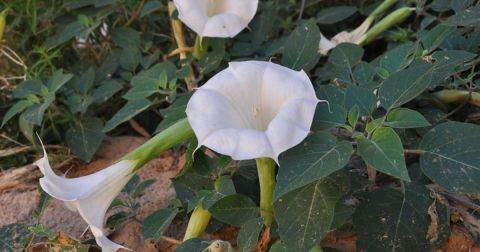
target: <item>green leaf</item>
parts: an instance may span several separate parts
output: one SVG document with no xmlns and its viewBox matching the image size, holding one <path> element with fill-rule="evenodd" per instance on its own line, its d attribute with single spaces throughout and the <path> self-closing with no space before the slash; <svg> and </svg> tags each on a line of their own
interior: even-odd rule
<svg viewBox="0 0 480 252">
<path fill-rule="evenodd" d="M 156 242 L 158 242 L 163 234 L 176 216 L 178 212 L 178 208 L 165 208 L 154 212 L 145 218 L 142 222 L 142 235 L 144 239 L 151 239 Z"/>
<path fill-rule="evenodd" d="M 316 109 L 314 118 L 311 129 L 313 131 L 317 131 L 329 129 L 333 127 L 339 126 L 345 124 L 345 120 L 347 115 L 345 110 L 342 106 L 333 103 L 329 105 L 327 102 L 318 104 Z"/>
<path fill-rule="evenodd" d="M 259 214 L 259 210 L 255 203 L 249 198 L 243 195 L 235 194 L 224 197 L 216 202 L 212 206 L 208 208 L 213 217 L 223 222 L 236 226 L 241 226 L 247 221 L 254 218 Z"/>
<path fill-rule="evenodd" d="M 72 125 L 68 130 L 65 135 L 66 141 L 73 153 L 81 159 L 85 161 L 89 161 L 93 156 L 99 147 L 105 135 L 102 131 L 103 125 L 102 119 L 94 118 L 85 118 L 76 125 Z"/>
<path fill-rule="evenodd" d="M 360 116 L 360 110 L 358 106 L 356 105 L 355 105 L 349 110 L 347 119 L 349 124 L 350 124 L 354 129 L 356 125 Z"/>
<path fill-rule="evenodd" d="M 435 60 L 434 65 L 434 71 L 432 77 L 432 86 L 436 86 L 440 84 L 447 78 L 452 75 L 463 71 L 469 68 L 471 66 L 466 66 L 466 62 L 475 58 L 477 55 L 466 51 L 458 50 L 447 50 L 445 51 L 438 51 L 432 54 L 432 58 Z"/>
<path fill-rule="evenodd" d="M 289 251 L 307 251 L 323 239 L 330 230 L 334 215 L 335 206 L 337 202 L 343 195 L 347 191 L 349 186 L 347 177 L 341 173 L 337 173 L 327 177 L 323 178 L 315 182 L 286 194 L 274 202 L 274 210 L 275 218 L 278 223 L 278 231 L 282 240 L 285 244 Z"/>
<path fill-rule="evenodd" d="M 207 74 L 213 71 L 217 70 L 217 69 L 220 65 L 225 55 L 225 51 L 224 49 L 220 49 L 210 52 L 209 52 L 200 59 L 198 63 L 199 67 L 199 70 L 201 74 Z"/>
<path fill-rule="evenodd" d="M 290 35 L 286 41 L 282 61 L 282 65 L 290 68 L 296 70 L 301 70 L 308 71 L 313 68 L 318 61 L 320 57 L 318 51 L 317 53 L 320 40 L 320 31 L 317 25 L 312 19 L 306 22 L 299 25 Z"/>
<path fill-rule="evenodd" d="M 166 62 L 160 63 L 153 66 L 150 69 L 141 71 L 141 72 L 132 78 L 131 83 L 132 86 L 146 85 L 151 86 L 160 86 L 160 78 L 164 72 L 167 74 L 167 80 L 171 80 L 171 79 L 175 78 L 176 67 L 172 62 L 168 61 Z"/>
<path fill-rule="evenodd" d="M 72 79 L 73 75 L 71 74 L 64 74 L 62 70 L 57 70 L 49 80 L 47 84 L 46 84 L 48 88 L 48 91 L 54 93 L 56 92 L 71 79 Z"/>
<path fill-rule="evenodd" d="M 145 4 L 140 14 L 141 19 L 142 18 L 145 16 L 158 10 L 163 6 L 161 2 L 156 0 L 151 0 L 153 1 L 149 1 L 146 3 Z"/>
<path fill-rule="evenodd" d="M 203 252 L 207 251 L 205 250 L 210 244 L 212 242 L 206 239 L 198 238 L 193 238 L 192 239 L 188 239 L 188 240 L 183 242 L 178 246 L 175 248 L 175 252 Z"/>
<path fill-rule="evenodd" d="M 118 27 L 120 28 L 115 28 L 112 32 L 112 38 L 115 43 L 119 46 L 125 49 L 130 48 L 136 48 L 140 47 L 141 40 L 140 33 L 137 31 L 131 28 L 127 27 Z"/>
<path fill-rule="evenodd" d="M 433 68 L 430 64 L 422 63 L 415 64 L 407 69 L 395 73 L 389 76 L 383 83 L 379 90 L 379 97 L 382 105 L 387 111 L 400 106 L 415 98 L 419 95 L 430 85 L 432 77 Z"/>
<path fill-rule="evenodd" d="M 104 129 L 103 127 L 103 132 L 107 132 L 113 129 L 120 124 L 126 121 L 127 121 L 148 108 L 151 104 L 150 100 L 144 99 L 139 99 L 137 100 L 129 101 L 107 122 L 106 123 Z"/>
<path fill-rule="evenodd" d="M 423 172 L 433 181 L 449 191 L 456 192 L 480 192 L 480 183 L 478 183 L 480 176 L 480 126 L 472 124 L 456 122 L 447 122 L 438 125 L 432 129 L 425 135 L 420 144 L 420 149 L 426 152 L 420 156 L 420 162 Z"/>
<path fill-rule="evenodd" d="M 359 153 L 366 163 L 378 170 L 406 181 L 410 181 L 406 167 L 402 143 L 400 138 L 392 128 L 384 127 L 386 128 L 380 128 L 374 131 L 371 140 L 367 139 L 357 139 Z"/>
<path fill-rule="evenodd" d="M 100 86 L 95 89 L 93 93 L 93 101 L 97 103 L 101 103 L 106 101 L 123 88 L 123 84 L 118 80 L 112 79 L 111 80 L 107 80 L 103 82 Z"/>
<path fill-rule="evenodd" d="M 480 6 L 476 5 L 477 6 L 474 6 L 459 12 L 452 16 L 447 19 L 446 21 L 442 22 L 442 24 L 452 26 L 456 26 L 475 27 L 479 27 L 480 25 Z"/>
<path fill-rule="evenodd" d="M 443 24 L 443 22 L 433 28 L 421 37 L 420 40 L 422 43 L 423 47 L 427 52 L 431 52 L 433 51 L 441 45 L 441 43 L 455 31 L 454 27 L 447 26 Z"/>
<path fill-rule="evenodd" d="M 397 108 L 389 112 L 386 118 L 386 122 L 384 122 L 384 125 L 389 126 L 395 128 L 417 128 L 430 126 L 430 123 L 426 120 L 424 116 L 418 112 L 410 109 L 404 108 Z"/>
<path fill-rule="evenodd" d="M 346 109 L 351 110 L 354 106 L 358 106 L 359 110 L 359 116 L 371 115 L 371 114 L 375 108 L 377 102 L 377 98 L 374 94 L 372 89 L 355 86 L 348 86 L 345 92 L 345 105 Z"/>
<path fill-rule="evenodd" d="M 317 90 L 316 92 L 319 99 L 325 100 L 332 104 L 333 103 L 335 103 L 343 106 L 344 104 L 345 97 L 345 93 L 344 89 L 337 86 L 331 85 L 321 85 Z"/>
<path fill-rule="evenodd" d="M 336 138 L 329 134 L 324 132 L 319 132 L 307 137 L 303 143 L 289 150 L 281 157 L 280 164 L 280 168 L 277 175 L 277 183 L 275 191 L 274 200 L 289 192 L 309 184 L 329 175 L 338 170 L 342 169 L 348 162 L 353 151 L 350 143 L 346 141 L 337 142 Z"/>
<path fill-rule="evenodd" d="M 48 93 L 50 94 L 46 97 L 44 102 L 40 104 L 35 104 L 31 106 L 22 113 L 23 118 L 25 121 L 30 123 L 34 125 L 41 125 L 43 118 L 44 113 L 53 102 L 55 100 L 55 96 L 54 93 Z"/>
<path fill-rule="evenodd" d="M 419 46 L 418 43 L 408 42 L 398 46 L 388 51 L 382 55 L 376 58 L 371 64 L 385 71 L 390 75 L 394 73 L 404 69 L 409 66 L 412 61 L 415 57 L 415 54 Z"/>
<path fill-rule="evenodd" d="M 22 112 L 33 104 L 31 101 L 27 100 L 20 100 L 11 107 L 10 108 L 5 114 L 2 121 L 0 128 L 4 126 L 6 122 L 10 120 L 12 117 Z"/>
<path fill-rule="evenodd" d="M 332 7 L 323 8 L 318 12 L 317 17 L 317 22 L 320 24 L 333 24 L 348 18 L 349 17 L 356 13 L 358 9 L 356 7 L 352 6 L 336 6 Z"/>
<path fill-rule="evenodd" d="M 188 102 L 191 96 L 192 95 L 185 95 L 187 96 L 182 96 L 177 98 L 168 108 L 161 110 L 160 111 L 163 117 L 163 119 L 157 127 L 155 131 L 156 132 L 160 132 L 164 130 L 175 123 L 184 118 L 186 118 L 186 113 L 185 113 L 187 105 Z"/>
<path fill-rule="evenodd" d="M 264 222 L 264 218 L 257 218 L 249 220 L 241 227 L 239 234 L 238 233 L 237 243 L 240 248 L 240 252 L 248 252 L 252 250 L 255 246 L 257 243 L 259 235 L 263 227 Z"/>
<path fill-rule="evenodd" d="M 40 220 L 40 218 L 49 205 L 50 203 L 51 198 L 49 194 L 42 190 L 44 189 L 39 188 L 40 194 L 40 198 L 38 203 L 35 209 L 32 213 L 32 218 L 38 220 Z"/>
<path fill-rule="evenodd" d="M 123 49 L 122 54 L 121 53 L 119 64 L 125 69 L 129 71 L 134 72 L 139 64 L 140 64 L 141 56 L 141 52 L 139 48 L 138 50 L 138 47 L 131 46 Z"/>
<path fill-rule="evenodd" d="M 357 241 L 357 249 L 376 252 L 391 251 L 432 251 L 446 240 L 449 234 L 449 212 L 446 206 L 439 201 L 434 201 L 430 196 L 430 191 L 424 186 L 420 184 L 410 183 L 405 185 L 405 193 L 391 188 L 382 188 L 364 195 L 364 196 L 353 217 L 353 222 L 355 229 L 358 233 L 359 237 Z M 430 224 L 434 228 L 432 232 L 438 234 L 437 238 L 430 241 L 426 239 Z M 432 219 L 427 213 L 430 206 L 436 210 L 434 213 L 438 226 L 433 226 Z"/>
<path fill-rule="evenodd" d="M 43 46 L 47 48 L 55 47 L 64 43 L 72 39 L 79 34 L 83 33 L 87 28 L 79 21 L 77 20 L 73 22 L 63 26 L 59 29 L 57 29 L 56 33 L 52 36 L 48 38 L 45 42 Z"/>
<path fill-rule="evenodd" d="M 24 81 L 17 85 L 16 86 L 13 92 L 13 97 L 16 98 L 26 98 L 31 95 L 35 94 L 41 96 L 43 93 L 42 89 L 43 90 L 48 88 L 39 80 L 26 80 L 28 81 Z"/>
<path fill-rule="evenodd" d="M 328 60 L 335 68 L 335 75 L 339 81 L 349 84 L 354 84 L 353 77 L 353 69 L 356 64 L 360 63 L 361 59 L 363 56 L 364 52 L 363 48 L 355 44 L 347 43 L 342 43 L 335 47 L 331 52 L 329 56 Z"/>
</svg>

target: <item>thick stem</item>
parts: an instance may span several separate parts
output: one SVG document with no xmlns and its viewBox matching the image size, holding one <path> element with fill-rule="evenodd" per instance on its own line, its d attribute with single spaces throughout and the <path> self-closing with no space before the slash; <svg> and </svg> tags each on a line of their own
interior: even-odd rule
<svg viewBox="0 0 480 252">
<path fill-rule="evenodd" d="M 186 118 L 181 120 L 174 124 L 155 136 L 139 147 L 122 158 L 122 160 L 134 160 L 138 161 L 134 172 L 136 171 L 146 163 L 161 153 L 170 148 L 178 144 L 191 137 L 193 137 L 194 133 L 191 127 Z"/>
<path fill-rule="evenodd" d="M 208 38 L 206 37 L 203 38 L 198 35 L 197 36 L 195 42 L 194 51 L 193 53 L 195 58 L 200 59 L 207 53 L 209 44 L 208 42 Z"/>
<path fill-rule="evenodd" d="M 274 218 L 273 209 L 273 195 L 276 183 L 275 174 L 275 163 L 273 159 L 267 158 L 257 158 L 256 161 L 257 167 L 260 186 L 260 206 L 261 216 L 265 218 L 265 225 L 270 226 L 273 222 Z"/>
<path fill-rule="evenodd" d="M 183 241 L 201 236 L 204 232 L 211 218 L 211 214 L 206 210 L 200 204 L 196 206 L 196 207 L 192 213 L 188 223 L 187 229 L 184 237 Z"/>
<path fill-rule="evenodd" d="M 391 14 L 384 18 L 380 21 L 374 26 L 363 36 L 359 39 L 358 43 L 361 44 L 366 44 L 370 42 L 376 38 L 379 34 L 393 26 L 404 21 L 411 13 L 416 8 L 402 7 L 391 13 Z"/>
</svg>

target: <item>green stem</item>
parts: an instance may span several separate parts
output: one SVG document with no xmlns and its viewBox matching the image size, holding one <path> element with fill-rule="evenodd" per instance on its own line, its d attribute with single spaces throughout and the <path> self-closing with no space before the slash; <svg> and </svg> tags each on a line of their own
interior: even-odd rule
<svg viewBox="0 0 480 252">
<path fill-rule="evenodd" d="M 308 252 L 323 252 L 322 248 L 318 245 L 315 245 L 315 246 L 311 248 Z"/>
<path fill-rule="evenodd" d="M 183 241 L 201 236 L 204 232 L 211 218 L 211 215 L 209 211 L 204 209 L 202 205 L 200 204 L 198 205 L 197 205 L 193 211 L 189 220 L 185 235 Z"/>
<path fill-rule="evenodd" d="M 134 170 L 134 173 L 146 163 L 166 150 L 178 144 L 191 137 L 193 137 L 194 133 L 191 127 L 186 118 L 181 120 L 169 127 L 165 130 L 158 134 L 142 145 L 122 158 L 122 160 L 133 160 L 137 161 L 136 167 Z"/>
<path fill-rule="evenodd" d="M 416 8 L 402 7 L 391 13 L 391 14 L 384 18 L 380 21 L 374 26 L 364 35 L 359 39 L 358 43 L 363 45 L 368 43 L 375 39 L 379 34 L 393 26 L 404 21 L 411 13 Z"/>
<path fill-rule="evenodd" d="M 267 158 L 257 158 L 256 161 L 260 186 L 260 204 L 261 216 L 265 218 L 265 225 L 270 226 L 273 222 L 274 218 L 273 209 L 273 195 L 276 183 L 275 174 L 275 163 L 273 159 Z"/>
<path fill-rule="evenodd" d="M 0 13 L 0 41 L 2 40 L 6 24 L 6 20 L 4 12 L 6 11 L 4 11 Z"/>
</svg>

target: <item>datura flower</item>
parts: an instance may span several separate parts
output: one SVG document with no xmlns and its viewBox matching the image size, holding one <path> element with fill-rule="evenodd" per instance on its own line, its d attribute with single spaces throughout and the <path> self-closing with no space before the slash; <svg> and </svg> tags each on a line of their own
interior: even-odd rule
<svg viewBox="0 0 480 252">
<path fill-rule="evenodd" d="M 246 28 L 255 15 L 258 5 L 259 0 L 174 0 L 174 3 L 178 11 L 178 16 L 180 20 L 193 30 L 201 37 L 234 37 L 245 28 Z"/>
<path fill-rule="evenodd" d="M 362 24 L 351 32 L 343 31 L 337 34 L 329 40 L 322 33 L 319 45 L 319 54 L 326 55 L 330 50 L 334 48 L 338 45 L 342 43 L 351 43 L 360 44 L 362 38 L 368 30 L 373 21 L 373 18 L 367 18 Z"/>
<path fill-rule="evenodd" d="M 279 154 L 301 142 L 309 133 L 318 100 L 311 82 L 303 70 L 298 72 L 270 62 L 254 61 L 246 61 L 244 62 L 231 62 L 228 68 L 218 73 L 195 92 L 188 103 L 186 111 L 188 120 L 198 140 L 198 147 L 203 145 L 219 153 L 230 156 L 236 160 L 243 160 L 259 158 L 271 158 L 277 162 Z"/>
<path fill-rule="evenodd" d="M 44 153 L 44 157 L 39 160 L 35 163 L 40 169 L 44 176 L 40 180 L 40 184 L 43 190 L 53 197 L 60 200 L 64 201 L 69 209 L 77 211 L 88 224 L 98 244 L 104 252 L 112 252 L 121 248 L 128 249 L 109 240 L 104 232 L 103 227 L 104 217 L 108 208 L 112 202 L 133 175 L 136 162 L 127 160 L 123 160 L 111 166 L 90 175 L 76 178 L 66 178 L 55 174 L 50 166 L 45 148 L 43 148 Z"/>
</svg>

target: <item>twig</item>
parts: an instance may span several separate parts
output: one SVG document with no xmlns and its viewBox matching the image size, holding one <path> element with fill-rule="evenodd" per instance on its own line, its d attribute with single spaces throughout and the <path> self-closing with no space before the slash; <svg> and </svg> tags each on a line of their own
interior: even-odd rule
<svg viewBox="0 0 480 252">
<path fill-rule="evenodd" d="M 34 146 L 20 146 L 22 147 L 17 147 L 5 149 L 0 150 L 0 158 L 14 155 L 19 154 L 24 152 L 28 152 L 36 149 L 35 148 Z M 60 148 L 63 146 L 57 145 L 46 145 L 45 148 L 47 149 L 56 148 Z"/>
<path fill-rule="evenodd" d="M 162 235 L 160 238 L 163 240 L 176 245 L 180 245 L 182 243 L 181 241 L 170 237 L 164 236 Z"/>
<path fill-rule="evenodd" d="M 151 134 L 141 126 L 138 122 L 133 119 L 131 119 L 128 121 L 131 127 L 138 133 L 144 137 L 149 138 L 151 138 Z"/>
<path fill-rule="evenodd" d="M 167 56 L 167 57 L 171 57 L 179 54 L 183 54 L 187 52 L 193 52 L 194 50 L 194 48 L 190 47 L 181 47 L 180 49 L 180 47 L 170 52 Z"/>
</svg>

